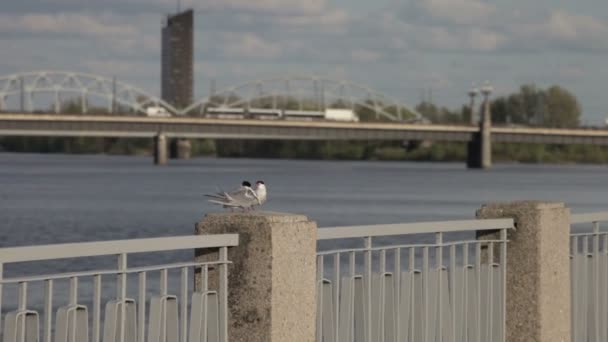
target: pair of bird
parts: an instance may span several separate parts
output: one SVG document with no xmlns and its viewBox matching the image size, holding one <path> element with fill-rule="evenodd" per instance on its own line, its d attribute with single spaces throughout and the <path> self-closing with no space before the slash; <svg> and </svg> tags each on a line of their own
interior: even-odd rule
<svg viewBox="0 0 608 342">
<path fill-rule="evenodd" d="M 252 188 L 251 183 L 247 181 L 243 181 L 240 187 L 232 191 L 228 192 L 220 191 L 214 194 L 204 195 L 213 199 L 208 200 L 212 204 L 222 205 L 223 208 L 229 208 L 232 210 L 236 208 L 240 208 L 244 211 L 254 210 L 254 206 L 263 204 L 267 198 L 267 193 L 265 185 L 263 181 L 257 181 L 254 188 Z"/>
</svg>

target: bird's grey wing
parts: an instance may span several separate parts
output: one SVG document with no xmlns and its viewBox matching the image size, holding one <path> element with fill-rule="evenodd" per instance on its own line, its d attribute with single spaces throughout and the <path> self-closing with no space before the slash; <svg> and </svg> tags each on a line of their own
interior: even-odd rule
<svg viewBox="0 0 608 342">
<path fill-rule="evenodd" d="M 227 194 L 231 200 L 233 202 L 243 206 L 249 206 L 253 204 L 255 202 L 257 202 L 257 198 L 254 193 L 252 196 L 253 191 L 249 188 L 243 188 L 236 191 Z"/>
</svg>

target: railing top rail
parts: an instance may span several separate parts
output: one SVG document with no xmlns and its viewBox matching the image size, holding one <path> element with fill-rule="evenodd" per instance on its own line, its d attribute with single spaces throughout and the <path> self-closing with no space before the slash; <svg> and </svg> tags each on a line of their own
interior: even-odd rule
<svg viewBox="0 0 608 342">
<path fill-rule="evenodd" d="M 330 227 L 318 229 L 317 240 L 324 240 L 346 238 L 355 238 L 381 236 L 419 234 L 429 233 L 446 232 L 488 230 L 507 229 L 514 227 L 514 220 L 510 219 L 493 219 L 471 220 L 449 221 L 409 223 L 378 225 L 348 226 L 350 227 Z"/>
<path fill-rule="evenodd" d="M 572 214 L 570 218 L 570 220 L 571 224 L 588 223 L 597 222 L 608 221 L 608 212 L 598 212 L 594 213 L 588 213 Z"/>
<path fill-rule="evenodd" d="M 171 237 L 103 241 L 95 242 L 73 243 L 5 248 L 0 248 L 0 263 L 22 262 L 55 259 L 111 255 L 127 253 L 157 252 L 164 251 L 201 248 L 207 248 L 230 247 L 238 245 L 238 234 L 225 234 L 221 235 L 210 235 L 198 236 L 194 235 Z"/>
</svg>

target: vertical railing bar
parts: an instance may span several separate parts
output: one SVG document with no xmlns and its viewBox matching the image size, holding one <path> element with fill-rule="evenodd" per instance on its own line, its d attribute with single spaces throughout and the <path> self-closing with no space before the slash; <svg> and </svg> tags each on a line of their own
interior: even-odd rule
<svg viewBox="0 0 608 342">
<path fill-rule="evenodd" d="M 3 282 L 2 284 L 3 278 L 3 264 L 0 260 L 0 333 L 2 333 L 2 321 L 1 317 L 2 309 L 3 291 Z"/>
<path fill-rule="evenodd" d="M 482 342 L 481 337 L 481 277 L 481 243 L 476 241 L 476 259 L 475 263 L 476 273 L 476 283 L 477 287 L 476 300 L 476 311 L 475 318 L 476 320 L 477 342 Z"/>
<path fill-rule="evenodd" d="M 354 291 L 355 281 L 354 279 L 356 275 L 356 254 L 353 250 L 353 252 L 349 252 L 349 281 L 352 287 L 351 290 L 351 295 L 354 299 Z M 349 339 L 354 339 L 355 329 L 354 325 L 355 311 L 353 306 L 350 311 L 349 324 Z"/>
<path fill-rule="evenodd" d="M 188 322 L 187 315 L 188 309 L 187 311 L 188 305 L 188 267 L 183 267 L 181 271 L 181 300 L 180 298 L 181 304 L 181 342 L 187 342 L 187 336 Z"/>
<path fill-rule="evenodd" d="M 372 237 L 365 237 L 364 240 L 365 251 L 364 254 L 365 259 L 364 264 L 364 272 L 366 288 L 366 311 L 365 315 L 366 321 L 366 336 L 365 341 L 370 342 L 374 342 L 372 338 L 372 312 L 371 308 L 372 304 L 372 243 Z"/>
<path fill-rule="evenodd" d="M 22 282 L 20 283 L 19 284 L 19 311 L 23 311 L 27 309 L 27 294 L 28 282 Z M 25 342 L 26 330 L 26 326 L 25 321 L 20 327 L 20 333 L 22 338 L 21 342 Z"/>
<path fill-rule="evenodd" d="M 77 305 L 78 301 L 78 277 L 71 277 L 70 280 L 70 293 L 69 306 L 73 306 Z M 76 338 L 77 318 L 76 312 L 75 311 L 71 318 L 72 325 L 71 326 L 71 333 L 72 339 L 70 341 L 75 342 Z"/>
<path fill-rule="evenodd" d="M 350 252 L 349 255 L 349 274 L 351 278 L 355 277 L 356 275 L 356 253 L 354 252 Z"/>
<path fill-rule="evenodd" d="M 394 295 L 395 303 L 394 307 L 396 308 L 395 313 L 396 317 L 395 318 L 395 337 L 397 341 L 401 341 L 401 289 L 401 248 L 396 248 L 394 252 Z"/>
<path fill-rule="evenodd" d="M 120 305 L 121 314 L 120 325 L 120 336 L 119 338 L 120 342 L 125 342 L 125 331 L 126 309 L 127 285 L 127 253 L 121 253 L 118 258 L 119 284 L 119 293 L 118 293 Z"/>
<path fill-rule="evenodd" d="M 165 268 L 160 270 L 159 288 L 160 292 L 160 297 L 164 299 L 162 299 L 166 304 L 166 296 L 168 295 L 168 269 Z M 161 321 L 161 334 L 167 334 L 166 328 L 167 320 L 167 309 L 162 310 L 160 321 Z M 165 338 L 164 336 L 160 336 L 161 342 L 164 342 Z M 165 303 L 165 308 L 167 307 Z M 150 336 L 147 337 L 150 338 Z"/>
<path fill-rule="evenodd" d="M 450 279 L 450 287 L 449 285 L 451 302 L 450 301 L 451 323 L 451 329 L 450 327 L 451 335 L 451 339 L 448 341 L 456 342 L 456 308 L 455 299 L 456 295 L 455 291 L 456 287 L 455 285 L 456 279 L 456 245 L 454 244 L 450 246 L 450 267 L 449 271 Z"/>
<path fill-rule="evenodd" d="M 595 329 L 594 333 L 596 342 L 600 340 L 600 293 L 599 289 L 600 285 L 600 269 L 599 246 L 599 222 L 593 222 L 593 252 L 592 252 L 594 264 L 594 272 L 595 274 L 594 279 L 595 283 L 594 294 L 594 322 Z"/>
<path fill-rule="evenodd" d="M 578 336 L 579 324 L 579 316 L 580 316 L 579 312 L 578 305 L 573 305 L 573 325 L 574 325 L 573 329 L 575 332 L 575 336 Z M 572 238 L 573 242 L 573 250 L 572 248 L 573 257 L 576 258 L 580 251 L 579 244 L 579 239 L 576 235 Z M 580 286 L 579 281 L 580 281 L 579 277 L 573 277 L 573 291 L 578 292 Z"/>
<path fill-rule="evenodd" d="M 102 291 L 101 282 L 101 275 L 95 275 L 93 278 L 94 287 L 93 302 L 93 342 L 100 342 L 101 318 L 101 289 Z"/>
<path fill-rule="evenodd" d="M 334 257 L 334 304 L 333 302 L 334 308 L 334 330 L 335 332 L 334 341 L 339 342 L 339 307 L 340 285 L 340 253 L 336 253 Z"/>
<path fill-rule="evenodd" d="M 77 305 L 78 299 L 78 278 L 76 277 L 71 277 L 70 280 L 70 290 L 69 305 L 74 306 L 72 305 Z"/>
<path fill-rule="evenodd" d="M 138 289 L 139 293 L 138 304 L 139 302 L 138 309 L 138 342 L 145 342 L 145 327 L 146 305 L 146 294 L 147 288 L 146 283 L 147 279 L 147 274 L 145 271 L 139 273 L 138 278 Z"/>
<path fill-rule="evenodd" d="M 203 264 L 203 268 L 202 272 L 203 276 L 202 280 L 201 289 L 203 293 L 207 291 L 208 291 L 208 266 L 206 263 L 204 266 Z"/>
<path fill-rule="evenodd" d="M 463 270 L 462 283 L 463 309 L 464 310 L 462 327 L 463 331 L 462 337 L 463 341 L 469 341 L 469 329 L 467 328 L 469 325 L 469 287 L 468 289 L 469 283 L 468 275 L 469 269 L 469 243 L 462 244 L 462 256 Z"/>
<path fill-rule="evenodd" d="M 429 249 L 426 245 L 423 249 L 423 285 L 424 289 L 423 294 L 424 319 L 423 326 L 424 342 L 430 342 L 430 326 L 429 322 L 430 318 L 429 299 L 429 290 L 430 286 L 429 281 Z"/>
<path fill-rule="evenodd" d="M 160 295 L 163 296 L 167 296 L 168 292 L 168 269 L 162 269 L 160 272 Z"/>
<path fill-rule="evenodd" d="M 28 283 L 26 282 L 20 282 L 19 285 L 19 299 L 18 310 L 21 311 L 26 310 L 27 306 L 27 291 Z"/>
<path fill-rule="evenodd" d="M 494 256 L 494 242 L 490 242 L 488 245 L 488 285 L 487 298 L 488 312 L 487 316 L 488 316 L 487 338 L 491 339 L 493 335 L 492 336 L 493 330 L 493 300 L 492 300 L 494 292 L 493 272 Z"/>
<path fill-rule="evenodd" d="M 581 298 L 586 301 L 584 307 L 588 308 L 589 303 L 588 292 L 589 291 L 588 284 L 590 283 L 589 279 L 590 277 L 588 264 L 589 254 L 589 241 L 588 236 L 583 236 L 583 244 L 582 248 L 584 264 L 583 265 L 583 272 L 584 274 L 582 278 L 586 280 L 581 287 L 583 294 Z M 582 322 L 586 325 L 581 326 L 581 330 L 585 328 L 589 321 L 589 310 L 582 310 L 581 314 L 583 318 Z M 589 332 L 586 333 L 588 338 Z"/>
<path fill-rule="evenodd" d="M 604 255 L 604 259 L 607 256 L 608 252 L 607 247 L 608 249 L 608 234 L 603 233 L 603 249 L 602 254 Z M 607 300 L 606 297 L 602 303 L 602 309 L 601 318 L 604 319 L 608 318 L 608 313 Z M 606 267 L 608 267 L 608 263 L 607 261 L 606 266 L 601 273 L 602 274 L 605 286 L 606 287 L 608 287 L 608 270 Z M 607 332 L 608 326 L 605 326 L 604 329 L 603 335 L 606 336 Z M 603 295 L 608 296 L 606 293 Z"/>
<path fill-rule="evenodd" d="M 385 289 L 386 289 L 385 277 L 386 269 L 386 250 L 382 249 L 380 252 L 380 259 L 379 282 L 378 286 L 380 287 L 379 291 L 380 295 L 379 301 L 380 301 L 379 305 L 378 330 L 378 337 L 380 341 L 384 341 L 385 337 L 385 333 L 384 329 L 385 321 L 386 317 L 385 317 L 386 293 Z"/>
<path fill-rule="evenodd" d="M 463 341 L 469 341 L 469 332 L 468 328 L 469 324 L 469 298 L 468 283 L 469 261 L 469 244 L 465 243 L 463 246 L 463 285 L 462 289 L 463 291 L 463 308 L 464 312 L 463 317 Z"/>
<path fill-rule="evenodd" d="M 323 283 L 325 264 L 324 266 L 325 261 L 323 255 L 317 255 L 317 283 L 316 281 L 317 289 L 316 287 L 317 294 L 318 305 L 317 307 L 321 310 L 317 314 L 317 341 L 323 340 L 323 299 L 324 301 L 323 294 Z"/>
<path fill-rule="evenodd" d="M 228 342 L 228 247 L 221 247 L 219 251 L 219 255 L 221 263 L 219 267 L 219 278 L 219 295 L 221 304 L 220 307 L 220 321 L 222 322 L 220 328 L 220 342 Z"/>
<path fill-rule="evenodd" d="M 507 267 L 508 263 L 507 258 L 508 235 L 508 230 L 504 227 L 500 232 L 501 247 L 500 252 L 500 263 L 502 271 L 501 278 L 502 283 L 501 286 L 502 290 L 501 311 L 501 338 L 500 342 L 506 342 L 506 314 L 507 276 Z"/>
<path fill-rule="evenodd" d="M 52 342 L 52 338 L 51 334 L 52 328 L 52 320 L 53 310 L 52 306 L 53 300 L 53 281 L 54 280 L 50 279 L 45 281 L 45 309 L 44 332 L 44 342 Z"/>
<path fill-rule="evenodd" d="M 322 316 L 323 310 L 322 310 L 324 303 L 323 278 L 324 280 L 324 256 L 320 254 L 317 258 L 317 267 L 316 286 L 318 305 L 319 311 L 317 315 L 316 341 L 322 341 L 323 337 L 323 325 L 324 321 Z"/>
<path fill-rule="evenodd" d="M 438 291 L 437 298 L 438 296 L 437 320 L 438 325 L 437 336 L 439 336 L 439 341 L 443 341 L 443 319 L 442 315 L 443 307 L 443 295 L 442 291 L 443 283 L 442 275 L 443 261 L 443 233 L 438 231 L 435 235 L 436 241 L 436 252 L 435 259 L 437 271 L 437 287 Z"/>
<path fill-rule="evenodd" d="M 411 246 L 408 250 L 408 260 L 409 266 L 408 266 L 410 274 L 410 279 L 411 279 L 409 288 L 410 290 L 410 307 L 408 308 L 409 312 L 409 335 L 408 337 L 409 341 L 413 341 L 415 336 L 414 312 L 415 300 L 414 301 L 415 295 L 415 283 L 414 279 L 416 263 L 415 265 L 415 248 Z"/>
</svg>

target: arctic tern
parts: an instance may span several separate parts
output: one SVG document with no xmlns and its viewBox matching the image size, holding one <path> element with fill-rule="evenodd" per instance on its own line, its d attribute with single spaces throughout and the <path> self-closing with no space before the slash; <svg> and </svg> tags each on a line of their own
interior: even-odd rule
<svg viewBox="0 0 608 342">
<path fill-rule="evenodd" d="M 204 195 L 211 198 L 208 202 L 215 204 L 220 205 L 224 208 L 230 208 L 231 210 L 235 208 L 240 208 L 244 211 L 253 210 L 254 205 L 261 205 L 266 201 L 267 195 L 265 186 L 263 181 L 256 182 L 255 188 L 251 188 L 251 184 L 247 181 L 243 181 L 240 187 L 235 190 L 228 192 L 220 191 L 214 194 Z"/>
</svg>

